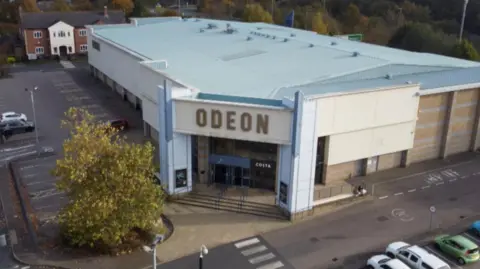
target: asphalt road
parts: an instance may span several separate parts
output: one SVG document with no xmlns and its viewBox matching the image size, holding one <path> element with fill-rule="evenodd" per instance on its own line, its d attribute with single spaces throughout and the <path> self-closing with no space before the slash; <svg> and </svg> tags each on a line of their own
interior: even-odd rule
<svg viewBox="0 0 480 269">
<path fill-rule="evenodd" d="M 461 267 L 450 258 L 440 253 L 425 239 L 431 237 L 438 228 L 445 229 L 461 222 L 467 226 L 480 212 L 478 189 L 480 185 L 480 159 L 476 158 L 471 161 L 453 165 L 432 171 L 428 171 L 399 179 L 395 178 L 375 184 L 374 197 L 369 200 L 313 220 L 297 224 L 293 226 L 242 240 L 243 246 L 237 248 L 239 242 L 230 243 L 213 249 L 205 259 L 205 268 L 214 269 L 223 269 L 228 262 L 228 268 L 259 269 L 293 268 L 300 269 L 321 269 L 330 268 L 355 269 L 364 268 L 367 259 L 373 255 L 381 253 L 390 242 L 402 240 L 412 244 L 420 244 L 457 269 L 468 268 L 480 269 L 480 263 Z M 181 268 L 197 268 L 198 255 L 193 255 L 159 266 L 160 269 Z M 470 237 L 474 241 L 480 245 L 480 238 Z M 251 262 L 257 257 L 262 257 L 261 262 Z M 435 214 L 430 213 L 431 206 L 435 206 Z M 456 233 L 462 233 L 467 230 L 455 230 Z"/>
</svg>

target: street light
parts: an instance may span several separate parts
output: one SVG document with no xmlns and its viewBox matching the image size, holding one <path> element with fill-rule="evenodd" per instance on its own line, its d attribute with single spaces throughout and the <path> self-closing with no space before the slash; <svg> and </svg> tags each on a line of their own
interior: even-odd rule
<svg viewBox="0 0 480 269">
<path fill-rule="evenodd" d="M 153 269 L 156 269 L 157 266 L 156 261 L 157 263 L 156 256 L 156 246 L 163 241 L 164 237 L 164 235 L 162 234 L 157 234 L 154 239 L 150 246 L 143 246 L 143 249 L 145 252 L 152 253 L 153 257 Z"/>
<path fill-rule="evenodd" d="M 37 126 L 36 115 L 35 105 L 34 96 L 34 92 L 38 90 L 38 87 L 36 86 L 34 86 L 32 90 L 25 88 L 25 92 L 26 91 L 30 92 L 31 101 L 33 113 L 34 121 L 34 126 L 36 139 L 36 143 L 39 144 L 38 130 Z"/>
<path fill-rule="evenodd" d="M 199 269 L 203 269 L 203 257 L 207 255 L 208 254 L 208 250 L 206 246 L 204 245 L 203 244 L 200 248 L 199 263 Z"/>
<path fill-rule="evenodd" d="M 464 0 L 463 10 L 462 15 L 461 23 L 459 37 L 459 42 L 461 42 L 463 38 L 464 22 L 465 22 L 466 12 L 467 7 L 469 0 Z"/>
</svg>

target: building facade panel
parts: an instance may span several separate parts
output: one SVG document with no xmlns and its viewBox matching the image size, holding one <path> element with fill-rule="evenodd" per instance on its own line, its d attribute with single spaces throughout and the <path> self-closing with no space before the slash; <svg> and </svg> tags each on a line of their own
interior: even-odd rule
<svg viewBox="0 0 480 269">
<path fill-rule="evenodd" d="M 53 25 L 48 28 L 50 43 L 51 55 L 65 55 L 72 54 L 76 53 L 74 27 L 63 22 L 59 21 Z"/>
<path fill-rule="evenodd" d="M 83 51 L 82 50 L 82 45 L 86 45 L 87 50 L 88 50 L 88 42 L 87 35 L 83 35 L 88 32 L 86 28 L 76 28 L 75 27 L 74 32 L 75 49 L 77 53 L 87 53 L 87 51 Z"/>
<path fill-rule="evenodd" d="M 24 30 L 24 35 L 26 46 L 26 54 L 29 55 L 29 54 L 33 55 L 42 56 L 40 55 L 50 56 L 50 49 L 48 31 L 45 29 L 28 29 Z M 37 48 L 41 48 L 43 49 L 43 53 L 39 53 L 39 49 Z"/>
<path fill-rule="evenodd" d="M 376 171 L 381 171 L 399 167 L 401 166 L 402 156 L 402 152 L 393 152 L 395 153 L 391 153 L 378 156 L 378 160 L 377 167 Z"/>
<path fill-rule="evenodd" d="M 477 111 L 477 102 L 479 93 L 477 89 L 470 90 L 466 90 L 457 92 L 450 125 L 448 144 L 448 150 L 447 154 L 450 155 L 468 151 L 471 145 Z"/>
<path fill-rule="evenodd" d="M 333 165 L 326 166 L 325 184 L 334 184 L 338 182 L 341 182 L 347 179 L 362 175 L 364 162 L 363 160 L 356 160 L 352 161 Z"/>
<path fill-rule="evenodd" d="M 419 162 L 432 159 L 439 158 L 441 152 L 443 135 L 444 131 L 447 112 L 448 100 L 448 94 L 441 94 L 428 95 L 420 97 L 418 112 L 418 120 L 416 125 L 414 143 L 413 148 L 408 153 L 408 162 L 411 163 Z"/>
</svg>

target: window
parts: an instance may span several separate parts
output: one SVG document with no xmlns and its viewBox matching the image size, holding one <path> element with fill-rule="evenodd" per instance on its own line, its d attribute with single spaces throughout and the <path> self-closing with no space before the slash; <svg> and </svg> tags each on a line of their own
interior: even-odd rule
<svg viewBox="0 0 480 269">
<path fill-rule="evenodd" d="M 179 188 L 186 187 L 187 185 L 187 169 L 178 169 L 180 170 L 175 170 L 175 188 Z"/>
<path fill-rule="evenodd" d="M 70 32 L 67 32 L 68 37 L 70 37 Z"/>
<path fill-rule="evenodd" d="M 42 32 L 40 31 L 34 31 L 33 33 L 33 37 L 37 39 L 42 38 Z"/>
<path fill-rule="evenodd" d="M 84 44 L 80 45 L 80 50 L 81 52 L 85 52 L 88 51 L 88 45 L 87 44 Z"/>
<path fill-rule="evenodd" d="M 53 48 L 54 52 L 54 53 L 58 53 L 58 48 L 56 47 Z"/>
<path fill-rule="evenodd" d="M 72 47 L 70 45 L 68 48 L 69 53 L 72 53 Z"/>
<path fill-rule="evenodd" d="M 79 30 L 79 36 L 87 36 L 87 30 L 83 29 Z"/>
<path fill-rule="evenodd" d="M 59 31 L 58 34 L 59 37 L 65 37 L 65 32 L 63 31 Z"/>
<path fill-rule="evenodd" d="M 54 31 L 53 33 L 53 37 L 56 37 L 56 33 Z"/>
<path fill-rule="evenodd" d="M 385 265 L 381 265 L 380 268 L 385 269 L 393 269 L 389 266 L 384 264 Z"/>
<path fill-rule="evenodd" d="M 399 254 L 407 258 L 408 258 L 409 254 L 407 251 L 400 251 Z"/>
<path fill-rule="evenodd" d="M 427 264 L 423 262 L 421 263 L 423 264 L 421 264 L 424 269 L 434 269 L 432 267 Z"/>
<path fill-rule="evenodd" d="M 35 49 L 35 53 L 38 54 L 44 54 L 44 48 L 42 47 L 36 47 Z"/>
<path fill-rule="evenodd" d="M 92 39 L 92 48 L 96 49 L 96 50 L 100 51 L 100 45 L 97 41 L 93 41 Z"/>
<path fill-rule="evenodd" d="M 410 258 L 411 261 L 416 263 L 418 261 L 418 257 L 417 257 L 413 255 L 411 255 Z"/>
</svg>

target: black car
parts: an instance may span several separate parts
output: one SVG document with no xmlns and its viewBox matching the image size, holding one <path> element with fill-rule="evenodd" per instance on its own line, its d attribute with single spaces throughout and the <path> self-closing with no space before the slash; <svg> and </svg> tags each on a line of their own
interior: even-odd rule
<svg viewBox="0 0 480 269">
<path fill-rule="evenodd" d="M 17 134 L 32 132 L 35 130 L 35 126 L 33 122 L 29 121 L 17 120 L 9 120 L 11 121 L 1 122 L 0 125 L 0 129 L 3 133 L 3 135 L 7 138 Z"/>
<path fill-rule="evenodd" d="M 110 125 L 110 126 L 118 130 L 127 130 L 129 127 L 128 121 L 124 119 L 113 119 L 115 120 L 111 120 L 108 122 Z"/>
</svg>

